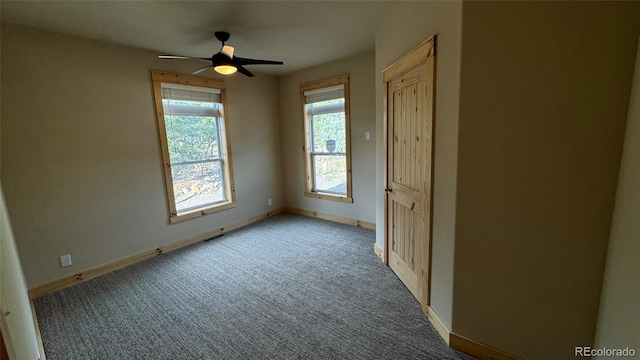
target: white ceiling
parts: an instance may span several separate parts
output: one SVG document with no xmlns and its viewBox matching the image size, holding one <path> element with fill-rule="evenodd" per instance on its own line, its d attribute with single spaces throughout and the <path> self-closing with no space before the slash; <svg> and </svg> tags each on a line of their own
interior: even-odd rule
<svg viewBox="0 0 640 360">
<path fill-rule="evenodd" d="M 364 52 L 374 48 L 374 37 L 376 24 L 387 8 L 392 5 L 390 1 L 10 1 L 2 0 L 0 4 L 2 21 L 139 48 L 155 51 L 159 54 L 173 54 L 197 57 L 209 57 L 220 50 L 221 45 L 213 35 L 215 31 L 224 30 L 231 32 L 231 37 L 227 44 L 235 47 L 236 55 L 241 57 L 284 61 L 284 66 L 253 65 L 247 67 L 253 72 L 272 75 L 280 75 L 329 61 Z"/>
</svg>

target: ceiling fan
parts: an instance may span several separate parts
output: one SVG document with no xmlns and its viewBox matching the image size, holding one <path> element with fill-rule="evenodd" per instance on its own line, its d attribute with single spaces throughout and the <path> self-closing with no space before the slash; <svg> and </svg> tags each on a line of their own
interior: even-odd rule
<svg viewBox="0 0 640 360">
<path fill-rule="evenodd" d="M 255 76 L 243 66 L 248 65 L 283 65 L 283 61 L 277 61 L 243 58 L 234 56 L 234 48 L 224 44 L 229 39 L 230 35 L 228 32 L 222 31 L 218 31 L 214 34 L 218 40 L 222 42 L 222 49 L 209 58 L 202 58 L 174 55 L 160 55 L 159 58 L 166 59 L 184 59 L 197 60 L 211 62 L 211 64 L 196 70 L 191 73 L 195 75 L 202 72 L 212 67 L 217 72 L 224 75 L 229 75 L 234 73 L 237 71 L 249 77 Z"/>
</svg>

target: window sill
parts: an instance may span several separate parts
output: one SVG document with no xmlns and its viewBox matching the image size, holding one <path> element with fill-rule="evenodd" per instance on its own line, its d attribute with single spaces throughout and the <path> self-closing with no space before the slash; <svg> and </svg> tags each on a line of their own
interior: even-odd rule
<svg viewBox="0 0 640 360">
<path fill-rule="evenodd" d="M 227 202 L 210 207 L 196 210 L 194 210 L 177 215 L 171 216 L 169 220 L 171 224 L 180 222 L 196 218 L 225 210 L 236 207 L 238 205 L 234 202 Z"/>
<path fill-rule="evenodd" d="M 314 192 L 305 191 L 305 196 L 315 198 L 333 201 L 335 201 L 347 203 L 353 203 L 353 198 L 345 196 L 339 195 L 330 194 L 326 193 Z"/>
</svg>

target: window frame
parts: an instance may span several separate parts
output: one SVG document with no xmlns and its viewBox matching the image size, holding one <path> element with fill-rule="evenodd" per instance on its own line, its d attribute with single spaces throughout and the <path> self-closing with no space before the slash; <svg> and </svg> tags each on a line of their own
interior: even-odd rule
<svg viewBox="0 0 640 360">
<path fill-rule="evenodd" d="M 303 124 L 303 165 L 305 184 L 305 190 L 304 195 L 308 197 L 348 203 L 353 203 L 352 186 L 351 149 L 350 116 L 350 106 L 349 73 L 328 78 L 302 83 L 300 86 L 300 94 Z M 314 176 L 315 176 L 313 164 L 312 133 L 311 118 L 308 110 L 305 93 L 306 91 L 317 90 L 336 86 L 341 84 L 344 88 L 345 141 L 346 175 L 346 195 L 332 193 L 313 190 Z"/>
<path fill-rule="evenodd" d="M 151 70 L 157 123 L 162 156 L 165 187 L 169 212 L 169 222 L 174 223 L 184 221 L 236 207 L 235 189 L 229 128 L 228 121 L 228 111 L 225 85 L 224 81 L 219 80 L 155 70 Z M 215 204 L 211 204 L 178 213 L 176 205 L 168 144 L 162 100 L 162 83 L 173 84 L 215 89 L 219 90 L 221 107 L 217 121 L 219 135 L 219 139 L 225 142 L 219 145 L 220 153 L 220 159 L 215 161 L 221 161 L 223 176 L 223 186 L 226 200 Z"/>
</svg>

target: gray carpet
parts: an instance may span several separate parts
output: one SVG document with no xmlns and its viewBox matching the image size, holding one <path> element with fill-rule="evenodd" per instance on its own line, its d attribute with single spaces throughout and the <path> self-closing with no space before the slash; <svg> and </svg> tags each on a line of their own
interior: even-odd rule
<svg viewBox="0 0 640 360">
<path fill-rule="evenodd" d="M 47 360 L 128 359 L 174 360 L 210 359 L 472 359 L 446 346 L 421 313 L 419 304 L 388 267 L 384 266 L 371 250 L 375 239 L 374 231 L 290 214 L 282 214 L 232 232 L 222 237 L 168 253 L 37 299 L 35 303 Z"/>
</svg>

